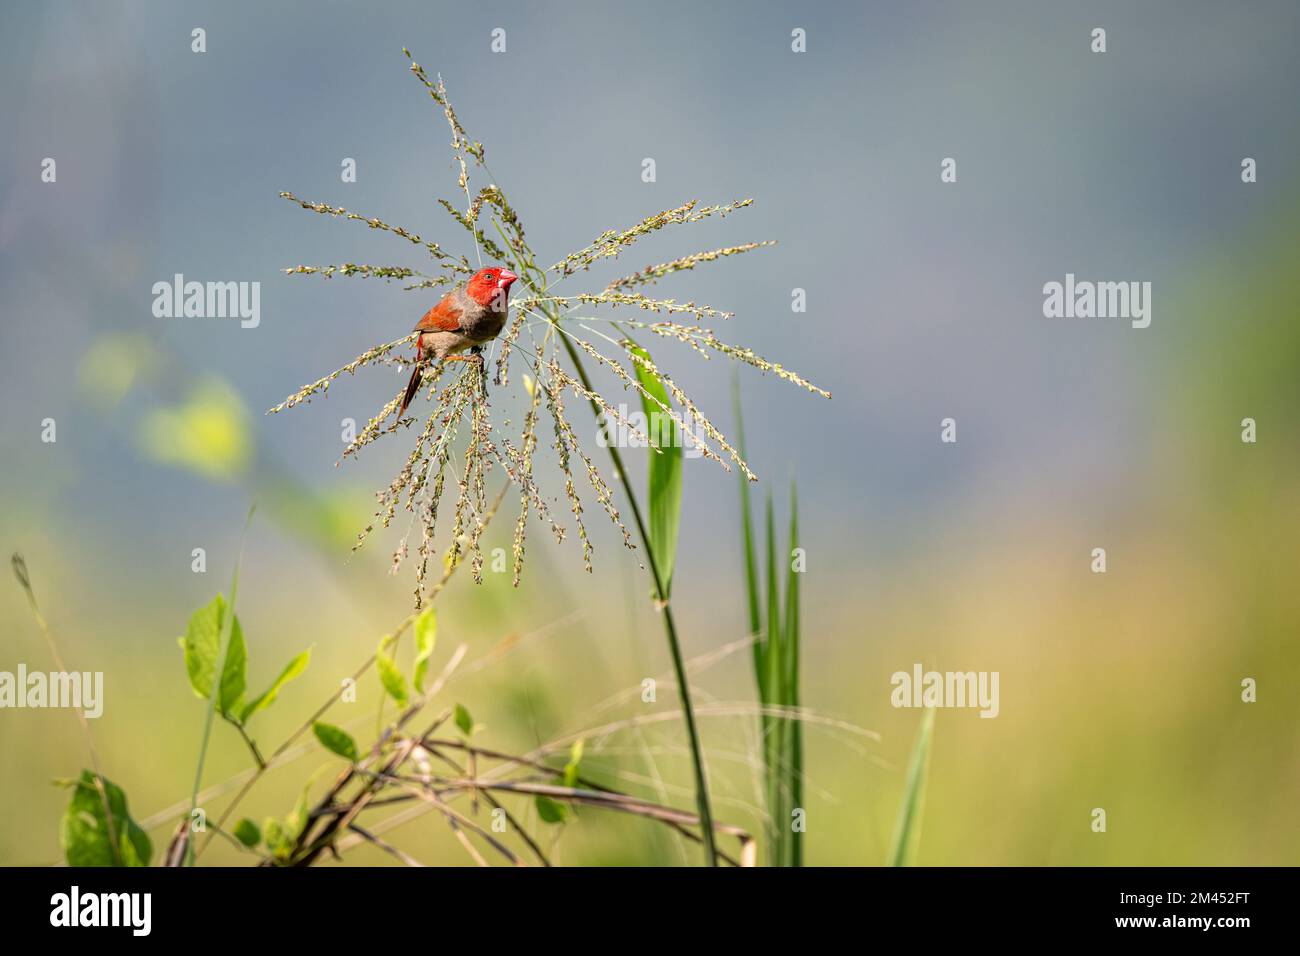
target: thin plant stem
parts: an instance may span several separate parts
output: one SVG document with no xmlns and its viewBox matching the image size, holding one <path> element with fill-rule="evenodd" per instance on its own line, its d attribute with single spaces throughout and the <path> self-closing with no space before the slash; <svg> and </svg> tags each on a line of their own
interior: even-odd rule
<svg viewBox="0 0 1300 956">
<path fill-rule="evenodd" d="M 688 738 L 695 781 L 696 800 L 707 864 L 715 867 L 719 865 L 703 755 L 691 697 L 689 683 L 666 583 L 662 577 L 637 496 L 627 477 L 620 452 L 614 443 L 606 443 L 615 471 L 623 486 L 641 542 L 648 557 L 655 588 L 656 603 L 663 617 L 665 632 L 678 687 Z M 578 352 L 568 336 L 560 336 L 562 342 L 583 387 L 589 392 L 594 391 Z M 535 272 L 544 286 L 548 287 L 545 274 L 528 259 L 517 253 L 515 257 L 522 273 Z M 541 306 L 554 328 L 559 328 L 559 319 L 554 313 L 554 304 Z M 602 411 L 596 401 L 589 402 L 598 419 Z"/>
<path fill-rule="evenodd" d="M 689 684 L 672 609 L 651 543 L 638 499 L 628 480 L 618 448 L 611 442 L 607 447 L 616 472 L 622 483 L 641 540 L 649 560 L 658 606 L 663 617 L 665 632 L 676 678 L 690 747 L 696 787 L 696 799 L 707 862 L 711 866 L 718 866 L 718 860 L 703 757 L 691 699 Z M 577 351 L 569 339 L 560 337 L 584 388 L 591 390 L 591 384 Z M 593 412 L 599 417 L 600 407 L 592 401 Z"/>
<path fill-rule="evenodd" d="M 248 734 L 246 728 L 241 724 L 236 724 L 235 726 L 254 759 L 256 764 L 259 769 L 265 769 L 266 762 L 255 742 Z"/>
<path fill-rule="evenodd" d="M 223 691 L 224 670 L 232 638 L 239 571 L 239 558 L 237 558 L 232 576 L 230 599 L 218 638 L 220 652 L 212 678 L 208 705 L 192 790 L 187 825 L 192 821 L 197 803 L 216 710 Z M 195 857 L 193 841 L 186 841 L 185 864 L 192 867 Z M 240 553 L 242 556 L 243 538 L 251 522 L 255 506 L 250 506 L 240 543 Z"/>
</svg>

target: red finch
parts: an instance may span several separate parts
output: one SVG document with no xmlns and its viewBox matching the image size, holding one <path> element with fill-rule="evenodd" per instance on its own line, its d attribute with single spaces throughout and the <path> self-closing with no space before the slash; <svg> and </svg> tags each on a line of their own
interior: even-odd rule
<svg viewBox="0 0 1300 956">
<path fill-rule="evenodd" d="M 519 277 L 512 272 L 500 266 L 489 266 L 475 273 L 464 286 L 458 286 L 425 314 L 413 329 L 421 333 L 417 340 L 418 350 L 416 362 L 399 414 L 400 418 L 418 390 L 424 371 L 432 360 L 483 360 L 477 354 L 478 347 L 499 335 L 507 320 L 509 288 Z M 472 357 L 458 354 L 468 349 L 476 350 Z"/>
</svg>

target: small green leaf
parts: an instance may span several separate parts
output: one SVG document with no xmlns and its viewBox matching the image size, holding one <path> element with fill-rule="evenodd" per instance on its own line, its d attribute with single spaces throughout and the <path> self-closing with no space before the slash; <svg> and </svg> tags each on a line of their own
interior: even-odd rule
<svg viewBox="0 0 1300 956">
<path fill-rule="evenodd" d="M 292 851 L 294 838 L 289 835 L 280 821 L 272 817 L 267 817 L 264 822 L 262 829 L 265 844 L 267 848 L 277 860 L 287 860 Z"/>
<path fill-rule="evenodd" d="M 285 667 L 269 688 L 245 706 L 240 717 L 241 722 L 246 722 L 252 715 L 266 708 L 275 701 L 279 692 L 286 684 L 300 676 L 307 669 L 312 651 L 308 649 L 295 656 Z"/>
<path fill-rule="evenodd" d="M 382 687 L 394 700 L 401 707 L 406 707 L 410 697 L 408 685 L 404 676 L 398 668 L 393 658 L 387 649 L 391 642 L 390 637 L 386 636 L 380 640 L 376 656 L 376 663 L 377 671 Z"/>
<path fill-rule="evenodd" d="M 566 821 L 569 809 L 563 804 L 558 802 L 543 794 L 537 794 L 535 801 L 536 808 L 540 819 L 544 822 L 550 824 L 558 824 Z"/>
<path fill-rule="evenodd" d="M 354 763 L 358 760 L 359 756 L 357 746 L 352 736 L 342 729 L 336 726 L 321 722 L 315 722 L 312 726 L 313 732 L 322 745 L 328 750 Z"/>
<path fill-rule="evenodd" d="M 577 786 L 579 768 L 584 750 L 584 742 L 581 738 L 572 743 L 569 760 L 564 769 L 564 782 L 565 786 L 572 788 Z"/>
<path fill-rule="evenodd" d="M 310 819 L 310 808 L 309 796 L 311 781 L 303 788 L 293 809 L 283 821 L 270 816 L 265 819 L 262 830 L 265 845 L 277 862 L 287 862 L 292 855 L 295 844 L 306 829 Z"/>
<path fill-rule="evenodd" d="M 152 848 L 148 835 L 130 818 L 125 793 L 106 778 L 99 778 L 104 790 L 102 795 L 92 771 L 83 770 L 78 780 L 71 784 L 74 788 L 72 797 L 63 815 L 60 830 L 60 839 L 68 865 L 74 867 L 149 866 Z M 116 853 L 109 835 L 108 816 L 105 812 L 105 796 L 112 819 L 112 828 L 118 847 Z"/>
<path fill-rule="evenodd" d="M 310 810 L 309 793 L 311 785 L 310 779 L 300 793 L 294 808 L 284 822 L 285 829 L 290 838 L 296 841 L 306 828 L 310 818 Z"/>
<path fill-rule="evenodd" d="M 219 594 L 209 603 L 191 616 L 185 637 L 181 639 L 190 683 L 196 694 L 205 699 L 210 695 L 221 649 L 220 642 L 227 606 L 223 595 Z M 246 686 L 247 654 L 241 626 L 237 614 L 233 619 L 229 647 L 227 651 L 221 683 L 220 710 L 223 716 L 230 717 L 242 696 Z"/>
<path fill-rule="evenodd" d="M 649 545 L 667 597 L 671 589 L 680 520 L 682 486 L 683 434 L 664 409 L 670 407 L 668 393 L 660 377 L 638 363 L 634 363 L 637 380 L 648 395 L 641 393 L 642 406 L 648 422 L 650 439 L 663 452 L 649 454 Z M 648 351 L 629 340 L 628 348 L 635 355 L 646 361 L 651 361 Z M 648 397 L 653 396 L 663 407 Z"/>
<path fill-rule="evenodd" d="M 422 693 L 429 663 L 435 644 L 437 628 L 436 614 L 432 605 L 423 610 L 416 620 L 414 626 L 414 634 L 416 649 L 413 677 L 413 684 L 417 692 Z"/>
<path fill-rule="evenodd" d="M 472 717 L 466 708 L 462 704 L 458 703 L 454 707 L 454 721 L 457 726 L 467 737 L 472 735 L 475 728 Z"/>
<path fill-rule="evenodd" d="M 240 843 L 249 848 L 255 847 L 262 840 L 261 832 L 257 824 L 249 818 L 242 818 L 234 829 L 233 834 Z"/>
</svg>

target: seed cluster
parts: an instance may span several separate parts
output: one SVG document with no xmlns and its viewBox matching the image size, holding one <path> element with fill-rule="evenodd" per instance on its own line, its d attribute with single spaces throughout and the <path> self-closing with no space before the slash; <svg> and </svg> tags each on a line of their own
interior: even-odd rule
<svg viewBox="0 0 1300 956">
<path fill-rule="evenodd" d="M 518 492 L 519 511 L 512 539 L 514 584 L 519 585 L 525 558 L 528 519 L 535 514 L 560 543 L 567 537 L 536 474 L 539 433 L 546 415 L 566 505 L 576 527 L 584 568 L 590 572 L 595 548 L 587 529 L 578 472 L 585 471 L 586 485 L 629 549 L 636 547 L 615 503 L 613 489 L 581 444 L 564 405 L 569 392 L 657 454 L 661 449 L 588 379 L 579 359 L 585 355 L 622 387 L 665 415 L 702 453 L 728 469 L 733 462 L 749 480 L 757 480 L 743 458 L 667 371 L 623 330 L 640 328 L 687 345 L 705 359 L 715 354 L 734 359 L 829 398 L 829 394 L 788 369 L 745 348 L 721 342 L 710 329 L 671 320 L 728 319 L 731 313 L 695 303 L 647 296 L 635 290 L 698 266 L 775 244 L 766 240 L 689 254 L 612 280 L 603 291 L 554 295 L 554 286 L 604 260 L 618 257 L 641 238 L 666 227 L 721 217 L 752 204 L 750 199 L 702 207 L 694 200 L 649 216 L 629 228 L 609 230 L 545 270 L 539 267 L 519 217 L 498 184 L 471 189 L 471 168 L 488 171 L 483 146 L 469 137 L 451 104 L 441 77 L 435 81 L 413 59 L 410 68 L 441 110 L 449 126 L 465 209 L 445 198 L 437 201 L 472 238 L 478 254 L 509 265 L 520 277 L 521 296 L 512 303 L 514 313 L 497 343 L 495 385 L 508 387 L 510 356 L 517 351 L 528 368 L 522 379 L 528 402 L 521 429 L 512 436 L 492 421 L 485 360 L 454 363 L 461 368 L 444 384 L 450 362 L 436 365 L 423 372 L 422 391 L 433 405 L 401 470 L 378 494 L 374 520 L 358 535 L 359 548 L 376 527 L 389 527 L 401 509 L 411 516 L 392 558 L 395 572 L 409 555 L 409 539 L 418 527 L 414 597 L 417 609 L 428 599 L 428 565 L 439 553 L 434 543 L 440 507 L 449 477 L 456 491 L 449 540 L 440 557 L 447 571 L 467 559 L 474 579 L 482 581 L 482 539 L 490 512 L 486 485 L 496 465 Z M 458 282 L 474 271 L 467 256 L 453 254 L 408 229 L 286 192 L 280 195 L 307 210 L 368 225 L 424 248 L 440 267 L 432 275 L 404 265 L 380 266 L 353 264 L 287 267 L 286 274 L 417 280 L 404 288 L 418 291 Z M 334 380 L 367 364 L 393 364 L 399 357 L 391 353 L 414 342 L 415 333 L 369 350 L 335 372 L 304 387 L 270 410 L 273 414 L 326 394 Z M 344 450 L 341 460 L 354 456 L 375 440 L 419 421 L 398 416 L 404 389 L 378 411 Z M 576 314 L 581 307 L 632 309 L 668 316 L 670 320 L 642 321 Z M 662 383 L 666 403 L 642 383 Z M 613 354 L 600 348 L 580 330 L 613 346 Z M 607 322 L 615 334 L 606 336 L 590 323 Z M 561 355 L 568 355 L 572 369 L 561 366 Z"/>
</svg>

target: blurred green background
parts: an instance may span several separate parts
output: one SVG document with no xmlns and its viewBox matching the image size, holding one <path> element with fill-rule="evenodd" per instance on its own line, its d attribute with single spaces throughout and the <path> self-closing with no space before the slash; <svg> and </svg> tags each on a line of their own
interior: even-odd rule
<svg viewBox="0 0 1300 956">
<path fill-rule="evenodd" d="M 778 359 L 836 394 L 830 403 L 742 370 L 750 461 L 779 502 L 797 476 L 805 547 L 803 703 L 826 720 L 806 729 L 807 862 L 882 864 L 921 712 L 891 708 L 889 675 L 912 667 L 1001 672 L 1000 716 L 938 712 L 919 861 L 928 864 L 1294 864 L 1300 856 L 1300 663 L 1295 570 L 1300 553 L 1300 358 L 1295 6 L 1151 3 L 1048 10 L 1037 4 L 784 5 L 434 4 L 18 4 L 7 6 L 0 89 L 6 135 L 1 140 L 0 545 L 25 555 L 37 593 L 71 667 L 105 672 L 105 716 L 92 724 L 107 775 L 126 789 L 137 820 L 187 798 L 203 719 L 174 642 L 193 610 L 227 588 L 249 502 L 259 510 L 244 547 L 239 606 L 256 686 L 301 648 L 315 646 L 311 668 L 255 726 L 264 749 L 294 730 L 410 609 L 410 574 L 386 575 L 396 533 L 348 550 L 409 444 L 389 437 L 337 470 L 342 417 L 364 422 L 395 390 L 399 372 L 381 367 L 338 382 L 327 400 L 268 419 L 262 410 L 371 345 L 400 336 L 434 298 L 370 280 L 282 276 L 280 267 L 346 261 L 421 264 L 397 239 L 284 204 L 279 189 L 379 216 L 459 249 L 460 234 L 433 201 L 455 192 L 442 121 L 406 70 L 402 45 L 443 78 L 548 263 L 607 230 L 684 201 L 756 197 L 752 211 L 645 241 L 582 288 L 683 253 L 759 238 L 782 244 L 663 283 L 661 292 L 736 311 L 721 335 Z M 593 512 L 596 573 L 533 526 L 523 587 L 459 576 L 439 601 L 438 667 L 461 641 L 480 665 L 449 685 L 495 748 L 517 751 L 677 704 L 647 577 Z M 746 636 L 734 475 L 689 459 L 674 601 L 691 658 Z M 65 793 L 49 784 L 88 765 L 77 723 L 66 711 L 0 711 L 0 864 L 54 863 Z M 761 831 L 757 719 L 747 651 L 741 648 L 696 674 L 717 817 Z M 587 737 L 585 764 L 619 785 L 689 808 L 690 772 L 679 722 Z M 652 824 L 587 810 L 542 840 L 560 863 L 697 863 L 700 854 Z M 1041 286 L 1065 275 L 1154 283 L 1153 325 L 1043 319 Z M 197 280 L 262 281 L 262 323 L 153 318 L 151 284 L 179 272 Z M 51 666 L 20 590 L 0 586 L 0 671 Z M 730 423 L 725 366 L 664 348 L 657 358 L 725 431 Z M 322 753 L 271 773 L 246 802 L 251 817 L 286 813 Z M 400 846 L 426 862 L 469 863 L 444 825 L 427 816 L 397 831 Z M 237 735 L 218 725 L 205 779 L 223 781 L 248 763 Z M 331 713 L 368 742 L 378 686 L 368 677 L 360 701 Z M 519 415 L 516 386 L 493 401 L 497 416 Z M 660 677 L 658 702 L 642 705 L 636 691 L 645 677 Z M 957 418 L 959 443 L 939 444 L 939 419 Z M 510 518 L 492 529 L 487 547 L 509 547 Z M 957 158 L 958 183 L 939 184 L 939 161 Z M 1108 53 L 1088 52 L 1092 27 L 1108 29 Z M 1259 160 L 1259 183 L 1240 182 L 1243 156 Z M 1108 573 L 1089 572 L 1092 548 L 1108 549 Z M 789 52 L 791 28 L 807 29 L 808 53 Z M 208 30 L 208 53 L 190 53 L 192 27 Z M 44 156 L 58 159 L 58 183 L 40 182 Z M 808 290 L 808 313 L 789 312 L 794 287 Z M 357 159 L 358 182 L 339 182 L 342 158 Z M 1244 677 L 1258 680 L 1258 703 L 1240 702 Z M 1258 443 L 1239 440 L 1245 416 L 1258 420 Z M 488 48 L 496 26 L 508 30 L 507 54 Z M 1092 808 L 1107 809 L 1107 833 L 1090 831 Z M 657 159 L 658 182 L 640 182 L 645 156 Z M 190 571 L 194 547 L 207 550 L 207 574 Z M 44 418 L 57 420 L 57 443 L 40 442 Z M 208 862 L 245 862 L 218 844 Z M 356 862 L 391 862 L 363 846 Z M 573 404 L 586 443 L 596 431 Z M 151 832 L 158 854 L 171 822 Z"/>
</svg>

